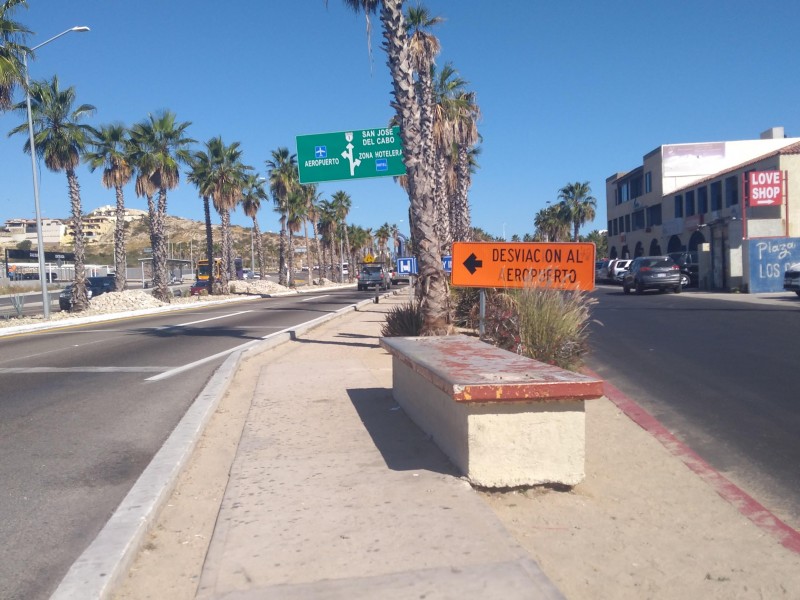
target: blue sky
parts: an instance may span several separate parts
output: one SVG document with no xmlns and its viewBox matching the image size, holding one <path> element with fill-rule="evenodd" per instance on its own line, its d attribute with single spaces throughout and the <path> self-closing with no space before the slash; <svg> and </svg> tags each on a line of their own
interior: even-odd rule
<svg viewBox="0 0 800 600">
<path fill-rule="evenodd" d="M 423 5 L 446 20 L 436 30 L 443 49 L 437 64 L 452 63 L 475 93 L 481 110 L 482 151 L 470 194 L 473 224 L 496 236 L 533 233 L 533 216 L 569 182 L 589 181 L 598 203 L 597 219 L 583 230 L 606 228 L 605 178 L 641 164 L 642 156 L 662 144 L 756 138 L 765 128 L 784 126 L 788 137 L 800 136 L 800 83 L 796 34 L 800 3 L 786 0 L 675 0 L 668 2 L 565 0 L 559 2 L 452 0 L 429 0 Z M 30 65 L 32 80 L 58 75 L 62 86 L 75 86 L 79 102 L 97 106 L 91 125 L 118 122 L 131 125 L 162 109 L 172 109 L 180 121 L 192 121 L 187 133 L 200 143 L 220 134 L 226 143 L 241 142 L 245 161 L 264 175 L 270 151 L 284 145 L 296 152 L 295 135 L 382 127 L 391 119 L 389 74 L 375 18 L 370 62 L 363 16 L 350 12 L 340 0 L 275 1 L 271 0 L 136 0 L 29 0 L 30 9 L 17 11 L 16 18 L 36 33 L 28 40 L 31 47 L 74 25 L 90 26 L 90 33 L 71 33 L 39 50 Z M 0 120 L 0 220 L 34 217 L 30 158 L 21 151 L 25 138 L 4 135 L 26 117 L 10 112 Z M 321 184 L 324 198 L 341 189 L 351 195 L 353 207 L 348 221 L 368 228 L 394 222 L 407 234 L 407 197 L 390 178 Z M 50 173 L 40 164 L 42 216 L 59 219 L 70 214 L 65 175 Z M 184 176 L 178 189 L 169 193 L 169 214 L 201 220 L 202 202 Z M 100 186 L 100 175 L 82 167 L 78 173 L 85 211 L 114 202 L 114 194 Z M 277 216 L 268 205 L 258 217 L 263 230 L 278 230 Z M 145 203 L 126 187 L 126 205 L 144 210 Z M 238 210 L 232 222 L 249 227 L 250 221 Z"/>
</svg>

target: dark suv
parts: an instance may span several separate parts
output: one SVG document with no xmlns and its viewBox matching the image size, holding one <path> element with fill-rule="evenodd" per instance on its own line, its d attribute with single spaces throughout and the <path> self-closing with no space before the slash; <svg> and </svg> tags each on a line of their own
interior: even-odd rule
<svg viewBox="0 0 800 600">
<path fill-rule="evenodd" d="M 112 275 L 107 276 L 87 277 L 86 282 L 87 297 L 90 299 L 103 294 L 103 293 L 116 291 L 116 278 Z M 72 291 L 75 283 L 69 283 L 59 295 L 59 305 L 61 310 L 70 310 L 72 305 Z"/>
<path fill-rule="evenodd" d="M 699 271 L 697 251 L 681 251 L 679 252 L 668 253 L 668 255 L 679 267 L 681 274 L 681 283 L 683 287 L 695 286 L 698 285 L 699 276 L 698 275 Z"/>
<path fill-rule="evenodd" d="M 381 265 L 369 263 L 361 265 L 357 276 L 358 281 L 357 286 L 359 291 L 368 289 L 372 287 L 379 289 L 388 290 L 392 284 L 391 280 L 391 276 L 386 268 Z"/>
<path fill-rule="evenodd" d="M 680 268 L 669 256 L 652 256 L 650 257 L 639 257 L 633 260 L 628 271 L 624 275 L 622 283 L 624 293 L 629 294 L 631 289 L 635 289 L 636 293 L 640 294 L 647 289 L 657 289 L 661 291 L 671 289 L 676 293 L 680 293 L 682 289 Z"/>
</svg>

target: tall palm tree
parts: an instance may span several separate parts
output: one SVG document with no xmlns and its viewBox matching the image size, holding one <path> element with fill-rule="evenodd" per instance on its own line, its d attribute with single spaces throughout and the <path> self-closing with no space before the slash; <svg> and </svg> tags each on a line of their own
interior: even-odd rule
<svg viewBox="0 0 800 600">
<path fill-rule="evenodd" d="M 24 71 L 23 56 L 30 53 L 30 49 L 23 44 L 25 36 L 31 33 L 27 28 L 12 19 L 13 12 L 19 6 L 27 7 L 27 0 L 3 0 L 0 4 L 0 112 L 5 112 L 12 108 L 14 92 L 17 86 L 23 84 L 25 75 Z"/>
<path fill-rule="evenodd" d="M 350 248 L 348 236 L 347 224 L 346 219 L 352 206 L 352 201 L 350 196 L 346 192 L 339 190 L 332 195 L 331 199 L 337 221 L 339 224 L 344 237 L 344 248 L 346 252 Z M 352 269 L 350 269 L 348 274 L 352 274 Z M 344 263 L 344 256 L 342 260 Z"/>
<path fill-rule="evenodd" d="M 299 176 L 297 170 L 297 158 L 295 154 L 290 154 L 287 147 L 280 147 L 271 152 L 272 158 L 266 162 L 269 174 L 268 176 L 276 210 L 280 215 L 279 260 L 279 284 L 287 286 L 286 268 L 286 228 L 288 216 L 288 207 L 289 197 L 299 183 Z"/>
<path fill-rule="evenodd" d="M 133 170 L 129 162 L 130 147 L 128 129 L 123 125 L 119 124 L 103 125 L 100 129 L 91 128 L 93 151 L 85 154 L 84 159 L 93 173 L 99 167 L 103 167 L 102 185 L 108 189 L 114 188 L 116 199 L 116 218 L 114 236 L 115 281 L 117 290 L 124 290 L 127 283 L 127 266 L 125 228 L 125 204 L 123 187 L 131 181 Z"/>
<path fill-rule="evenodd" d="M 215 270 L 212 266 L 214 262 L 213 249 L 213 232 L 211 220 L 211 198 L 213 194 L 213 182 L 211 178 L 211 158 L 206 151 L 198 151 L 193 154 L 189 165 L 190 169 L 187 175 L 187 179 L 198 188 L 198 192 L 203 201 L 206 241 L 206 256 L 209 266 L 209 293 L 213 294 L 214 288 Z"/>
<path fill-rule="evenodd" d="M 85 255 L 80 187 L 75 169 L 79 165 L 81 157 L 89 148 L 91 132 L 89 126 L 79 122 L 85 117 L 94 113 L 95 107 L 86 103 L 75 108 L 76 92 L 74 87 L 60 88 L 58 79 L 55 75 L 50 82 L 33 82 L 30 90 L 31 108 L 36 154 L 43 159 L 47 168 L 54 172 L 66 172 L 74 233 L 75 274 L 72 311 L 84 311 L 88 306 L 85 273 Z M 8 135 L 28 133 L 27 121 L 13 129 Z M 27 113 L 27 104 L 23 101 L 13 108 L 20 113 Z M 26 138 L 23 151 L 31 153 L 30 141 Z"/>
<path fill-rule="evenodd" d="M 597 201 L 591 194 L 590 184 L 587 180 L 586 182 L 577 182 L 568 184 L 560 189 L 558 197 L 564 204 L 573 227 L 573 241 L 579 241 L 579 230 L 581 226 L 595 218 Z"/>
<path fill-rule="evenodd" d="M 242 154 L 239 141 L 226 146 L 221 137 L 217 136 L 206 143 L 206 147 L 210 162 L 209 182 L 213 205 L 221 217 L 222 250 L 220 274 L 220 287 L 223 292 L 227 290 L 229 280 L 235 277 L 235 266 L 232 258 L 233 252 L 231 239 L 230 220 L 230 213 L 241 199 L 246 177 L 246 172 L 252 168 L 242 164 L 241 159 Z"/>
<path fill-rule="evenodd" d="M 170 302 L 172 295 L 168 288 L 167 265 L 167 249 L 165 231 L 165 222 L 167 206 L 167 192 L 177 187 L 180 180 L 179 165 L 191 163 L 191 156 L 188 146 L 196 141 L 184 135 L 191 122 L 178 123 L 175 114 L 170 111 L 164 111 L 155 116 L 150 114 L 147 120 L 140 122 L 131 129 L 131 140 L 135 149 L 133 153 L 134 161 L 139 172 L 136 188 L 148 195 L 148 205 L 151 213 L 151 239 L 153 254 L 153 267 L 154 297 L 164 302 Z M 154 192 L 158 194 L 157 201 L 153 201 Z"/>
<path fill-rule="evenodd" d="M 370 25 L 369 16 L 380 9 L 384 40 L 393 86 L 393 106 L 396 111 L 395 119 L 400 128 L 403 145 L 411 212 L 410 226 L 418 261 L 419 277 L 418 296 L 423 323 L 423 333 L 438 334 L 447 331 L 449 316 L 448 293 L 446 276 L 443 269 L 439 244 L 434 228 L 435 218 L 433 199 L 433 183 L 425 164 L 421 108 L 418 100 L 414 69 L 409 50 L 409 38 L 403 10 L 403 0 L 343 0 L 345 5 L 357 12 L 363 10 Z"/>
<path fill-rule="evenodd" d="M 474 162 L 475 154 L 473 150 L 480 139 L 477 128 L 477 120 L 481 117 L 473 92 L 461 92 L 457 98 L 452 119 L 455 134 L 454 139 L 457 150 L 456 171 L 457 188 L 451 212 L 451 219 L 454 241 L 468 241 L 471 227 L 468 193 L 471 183 L 471 174 L 476 163 Z"/>
<path fill-rule="evenodd" d="M 266 280 L 266 273 L 263 240 L 258 221 L 257 214 L 260 209 L 262 202 L 266 202 L 269 198 L 268 194 L 264 186 L 265 180 L 260 177 L 258 173 L 252 173 L 247 176 L 242 194 L 242 204 L 245 215 L 251 218 L 253 222 L 253 237 L 256 242 L 258 262 L 258 270 L 262 280 Z"/>
</svg>

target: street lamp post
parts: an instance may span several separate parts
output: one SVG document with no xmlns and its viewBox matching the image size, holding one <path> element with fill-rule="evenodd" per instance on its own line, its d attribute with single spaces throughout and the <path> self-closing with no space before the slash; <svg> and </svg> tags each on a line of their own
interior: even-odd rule
<svg viewBox="0 0 800 600">
<path fill-rule="evenodd" d="M 39 196 L 36 162 L 36 157 L 32 117 L 29 77 L 27 59 L 28 51 L 23 53 L 23 63 L 25 78 L 25 85 L 29 140 L 33 179 L 35 213 L 37 232 L 37 250 L 39 266 L 39 277 L 40 281 L 43 307 L 43 317 L 46 321 L 50 316 L 50 301 L 47 286 L 49 277 L 45 270 L 45 256 Z M 90 31 L 89 27 L 83 26 L 76 26 L 62 32 L 40 44 L 30 49 L 30 53 L 71 32 L 81 32 Z"/>
</svg>

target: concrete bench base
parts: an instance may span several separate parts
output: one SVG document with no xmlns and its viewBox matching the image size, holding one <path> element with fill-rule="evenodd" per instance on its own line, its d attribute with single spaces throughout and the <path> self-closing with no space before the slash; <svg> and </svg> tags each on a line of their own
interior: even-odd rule
<svg viewBox="0 0 800 600">
<path fill-rule="evenodd" d="M 447 336 L 424 338 L 382 338 L 381 343 L 393 356 L 393 397 L 416 424 L 425 431 L 451 460 L 475 485 L 490 488 L 518 487 L 549 483 L 575 485 L 584 479 L 585 449 L 585 421 L 584 400 L 602 397 L 602 382 L 510 353 L 466 336 Z"/>
</svg>

